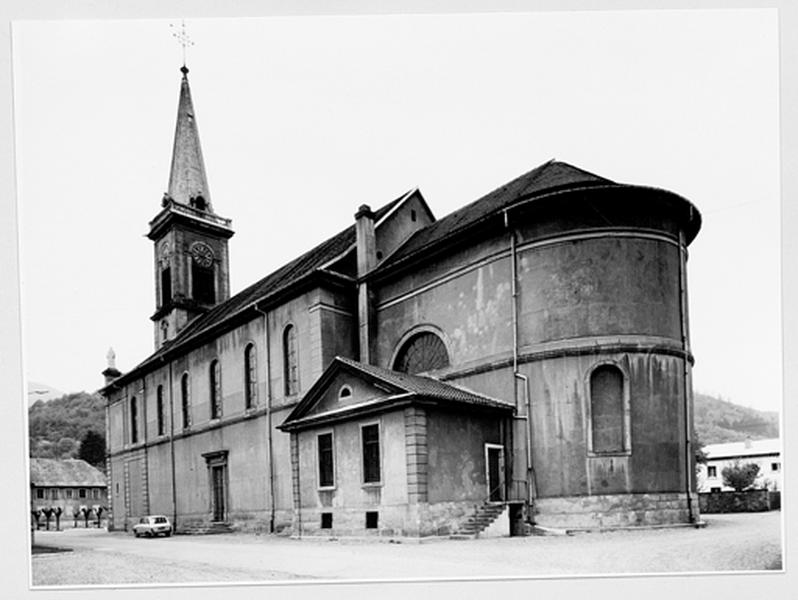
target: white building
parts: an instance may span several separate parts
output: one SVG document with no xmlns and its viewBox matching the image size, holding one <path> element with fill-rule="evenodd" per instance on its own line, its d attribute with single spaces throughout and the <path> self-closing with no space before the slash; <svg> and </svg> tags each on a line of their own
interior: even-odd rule
<svg viewBox="0 0 798 600">
<path fill-rule="evenodd" d="M 748 439 L 743 442 L 737 442 L 707 445 L 703 448 L 707 456 L 707 463 L 699 465 L 698 478 L 698 492 L 733 491 L 730 487 L 723 485 L 722 471 L 725 467 L 733 465 L 737 460 L 741 463 L 755 463 L 761 468 L 754 487 L 772 490 L 782 490 L 782 473 L 781 440 L 777 439 L 754 440 Z"/>
</svg>

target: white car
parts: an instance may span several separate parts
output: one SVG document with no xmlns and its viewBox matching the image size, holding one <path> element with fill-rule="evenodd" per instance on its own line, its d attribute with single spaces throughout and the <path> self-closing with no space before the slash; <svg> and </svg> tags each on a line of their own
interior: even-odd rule
<svg viewBox="0 0 798 600">
<path fill-rule="evenodd" d="M 136 537 L 144 536 L 149 537 L 153 537 L 159 535 L 163 535 L 168 538 L 172 533 L 172 527 L 168 517 L 161 515 L 142 516 L 139 522 L 133 526 L 133 532 Z"/>
</svg>

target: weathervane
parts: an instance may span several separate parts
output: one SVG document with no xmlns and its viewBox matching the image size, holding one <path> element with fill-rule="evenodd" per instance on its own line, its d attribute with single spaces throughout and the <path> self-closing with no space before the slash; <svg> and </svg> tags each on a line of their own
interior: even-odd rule
<svg viewBox="0 0 798 600">
<path fill-rule="evenodd" d="M 177 29 L 174 24 L 170 24 L 170 28 L 173 28 L 172 35 L 180 44 L 182 46 L 183 58 L 183 67 L 186 68 L 186 50 L 187 46 L 193 46 L 194 42 L 189 37 L 186 31 L 185 20 L 181 20 L 181 24 L 180 29 Z"/>
</svg>

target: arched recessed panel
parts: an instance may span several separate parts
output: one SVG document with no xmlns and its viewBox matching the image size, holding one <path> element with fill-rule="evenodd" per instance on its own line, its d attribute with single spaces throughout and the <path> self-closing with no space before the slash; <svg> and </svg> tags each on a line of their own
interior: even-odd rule
<svg viewBox="0 0 798 600">
<path fill-rule="evenodd" d="M 592 372 L 590 382 L 592 451 L 598 453 L 625 452 L 624 376 L 620 369 L 613 365 L 601 365 Z"/>
</svg>

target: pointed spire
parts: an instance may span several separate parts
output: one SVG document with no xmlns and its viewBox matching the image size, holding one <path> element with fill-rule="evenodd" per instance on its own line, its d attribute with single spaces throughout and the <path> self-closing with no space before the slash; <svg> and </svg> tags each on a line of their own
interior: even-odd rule
<svg viewBox="0 0 798 600">
<path fill-rule="evenodd" d="M 180 95 L 168 191 L 169 198 L 179 203 L 189 205 L 212 212 L 210 197 L 200 144 L 198 130 L 187 75 L 189 71 L 184 64 L 181 68 L 182 75 Z"/>
</svg>

